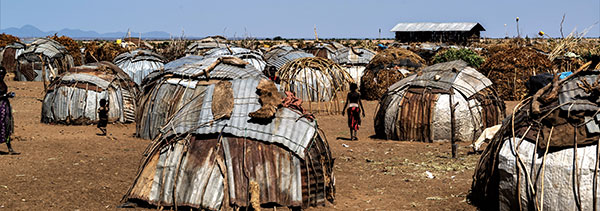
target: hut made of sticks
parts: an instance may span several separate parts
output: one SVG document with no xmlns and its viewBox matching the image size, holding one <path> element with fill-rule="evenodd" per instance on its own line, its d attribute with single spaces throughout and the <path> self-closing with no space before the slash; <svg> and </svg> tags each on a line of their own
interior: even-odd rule
<svg viewBox="0 0 600 211">
<path fill-rule="evenodd" d="M 15 76 L 15 80 L 22 81 L 49 81 L 53 78 L 70 69 L 74 64 L 73 57 L 68 52 L 66 48 L 56 41 L 48 38 L 38 38 L 26 47 L 22 54 L 17 58 L 17 70 Z"/>
<path fill-rule="evenodd" d="M 135 100 L 139 92 L 135 83 L 131 81 L 128 75 L 115 65 L 109 62 L 103 62 L 86 64 L 86 65 L 74 67 L 58 76 L 48 87 L 43 102 L 41 120 L 44 123 L 77 124 L 91 124 L 96 123 L 99 119 L 97 115 L 99 107 L 99 100 L 105 99 L 109 108 L 109 122 L 129 123 L 135 120 L 136 103 Z"/>
<path fill-rule="evenodd" d="M 379 100 L 390 86 L 406 76 L 410 73 L 420 70 L 426 66 L 426 62 L 416 54 L 408 50 L 400 48 L 389 48 L 377 54 L 373 57 L 365 69 L 360 84 L 361 97 L 368 100 Z"/>
<path fill-rule="evenodd" d="M 457 140 L 470 142 L 475 140 L 485 128 L 499 124 L 504 116 L 504 103 L 497 96 L 495 92 L 491 87 L 492 82 L 476 70 L 470 67 L 462 59 L 451 62 L 441 63 L 424 68 L 420 73 L 410 75 L 391 86 L 382 98 L 375 119 L 375 130 L 378 137 L 397 140 L 429 142 L 436 140 L 450 140 L 453 136 Z"/>
<path fill-rule="evenodd" d="M 360 80 L 363 74 L 366 67 L 371 60 L 375 56 L 375 52 L 369 50 L 364 48 L 356 48 L 353 47 L 349 48 L 344 48 L 336 51 L 332 59 L 336 63 L 340 65 L 344 70 L 350 74 L 354 81 L 358 84 L 360 84 Z"/>
<path fill-rule="evenodd" d="M 147 76 L 142 87 L 143 92 L 139 102 L 136 130 L 137 136 L 146 139 L 153 139 L 159 134 L 159 130 L 176 111 L 183 106 L 190 102 L 191 99 L 202 93 L 206 86 L 217 82 L 248 77 L 264 77 L 263 74 L 248 63 L 236 57 L 230 56 L 225 56 L 206 58 L 195 56 L 189 56 L 167 63 L 164 70 L 154 72 Z"/>
<path fill-rule="evenodd" d="M 258 70 L 262 72 L 265 68 L 266 64 L 265 60 L 264 60 L 262 52 L 248 49 L 239 47 L 222 47 L 220 48 L 215 48 L 208 51 L 203 55 L 206 57 L 215 57 L 227 55 L 234 56 L 239 58 L 251 64 Z"/>
<path fill-rule="evenodd" d="M 333 202 L 335 195 L 335 178 L 333 174 L 333 161 L 326 137 L 319 128 L 316 122 L 295 107 L 289 107 L 284 104 L 274 107 L 270 105 L 266 107 L 275 109 L 271 116 L 256 117 L 252 114 L 265 108 L 266 99 L 279 96 L 275 83 L 263 77 L 249 77 L 214 83 L 197 87 L 201 91 L 173 115 L 145 153 L 144 159 L 132 186 L 124 197 L 124 201 L 136 203 L 138 206 L 163 207 L 170 209 L 235 210 L 255 210 L 281 207 L 293 209 L 323 206 L 328 201 Z"/>
<path fill-rule="evenodd" d="M 600 208 L 598 201 L 599 164 L 600 116 L 600 75 L 598 70 L 576 72 L 561 80 L 557 77 L 549 84 L 521 102 L 516 106 L 511 115 L 504 120 L 502 126 L 492 139 L 480 158 L 475 170 L 472 186 L 468 198 L 473 204 L 484 210 L 596 210 Z"/>
<path fill-rule="evenodd" d="M 488 77 L 493 83 L 501 99 L 506 100 L 521 100 L 525 98 L 527 94 L 527 90 L 525 83 L 531 76 L 546 72 L 552 69 L 552 62 L 544 55 L 530 48 L 524 47 L 509 47 L 507 48 L 499 48 L 495 50 L 491 57 L 487 59 L 480 69 L 482 73 Z"/>
<path fill-rule="evenodd" d="M 163 68 L 165 59 L 160 55 L 150 50 L 138 49 L 132 51 L 126 52 L 119 55 L 115 58 L 113 62 L 120 68 L 127 73 L 136 84 L 141 85 L 143 80 L 150 72 L 158 70 Z"/>
</svg>

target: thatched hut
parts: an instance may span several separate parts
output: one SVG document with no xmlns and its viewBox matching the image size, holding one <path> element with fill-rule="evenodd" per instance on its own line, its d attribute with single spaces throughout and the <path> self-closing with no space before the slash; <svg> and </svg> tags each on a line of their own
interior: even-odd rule
<svg viewBox="0 0 600 211">
<path fill-rule="evenodd" d="M 390 86 L 406 76 L 407 75 L 412 72 L 418 71 L 426 66 L 426 62 L 416 54 L 408 50 L 400 48 L 388 48 L 374 56 L 365 69 L 361 79 L 360 88 L 361 95 L 364 99 L 371 100 L 379 100 Z"/>
<path fill-rule="evenodd" d="M 352 77 L 339 66 L 331 60 L 319 57 L 307 57 L 296 59 L 286 63 L 277 73 L 282 83 L 280 83 L 284 90 L 293 92 L 301 99 L 305 101 L 316 102 L 325 102 L 343 100 L 345 96 L 344 94 L 349 90 L 349 84 L 353 81 Z"/>
<path fill-rule="evenodd" d="M 218 48 L 230 46 L 228 41 L 225 37 L 219 36 L 211 36 L 196 41 L 188 45 L 185 51 L 185 55 L 187 56 L 194 55 L 203 56 L 205 52 L 206 52 L 214 48 Z"/>
<path fill-rule="evenodd" d="M 25 44 L 19 42 L 15 42 L 6 45 L 2 47 L 0 47 L 0 65 L 4 67 L 7 71 L 12 73 L 16 72 L 17 64 L 17 57 L 23 53 L 25 48 Z"/>
<path fill-rule="evenodd" d="M 152 139 L 159 134 L 159 130 L 178 109 L 187 104 L 195 97 L 205 91 L 206 86 L 222 80 L 229 80 L 248 77 L 264 77 L 262 73 L 246 62 L 236 57 L 228 56 L 205 58 L 195 56 L 193 57 L 185 57 L 166 64 L 164 70 L 154 72 L 147 76 L 142 87 L 143 93 L 139 101 L 139 106 L 136 121 L 136 135 L 145 139 Z"/>
<path fill-rule="evenodd" d="M 598 201 L 599 164 L 600 116 L 600 76 L 599 71 L 583 71 L 576 72 L 562 80 L 555 79 L 552 83 L 539 90 L 535 95 L 520 102 L 516 107 L 513 114 L 505 119 L 501 127 L 482 154 L 474 173 L 471 191 L 468 197 L 473 204 L 484 210 L 596 210 L 600 208 Z"/>
<path fill-rule="evenodd" d="M 451 140 L 453 131 L 457 140 L 468 141 L 474 141 L 485 128 L 499 124 L 504 116 L 504 103 L 497 96 L 495 92 L 491 87 L 492 82 L 476 70 L 468 66 L 466 62 L 458 60 L 451 62 L 441 63 L 424 68 L 419 74 L 413 74 L 403 79 L 391 86 L 382 98 L 375 120 L 375 127 L 376 135 L 382 138 L 400 140 L 430 142 L 437 140 Z"/>
<path fill-rule="evenodd" d="M 530 48 L 524 47 L 501 48 L 499 47 L 491 57 L 487 59 L 480 69 L 482 73 L 488 77 L 494 84 L 496 90 L 498 90 L 500 98 L 504 100 L 521 100 L 525 98 L 527 94 L 527 90 L 525 83 L 531 76 L 546 72 L 552 69 L 552 62 L 544 55 Z"/>
<path fill-rule="evenodd" d="M 157 206 L 173 209 L 191 208 L 206 210 L 255 210 L 282 207 L 294 209 L 325 205 L 327 201 L 333 201 L 335 192 L 335 179 L 333 173 L 333 161 L 326 137 L 319 129 L 316 122 L 310 119 L 295 107 L 268 105 L 264 102 L 281 101 L 275 83 L 263 77 L 249 77 L 229 81 L 225 80 L 199 86 L 200 92 L 170 118 L 150 147 L 131 188 L 124 196 L 124 200 L 142 206 Z M 265 108 L 272 109 L 271 116 L 255 117 L 254 113 Z"/>
<path fill-rule="evenodd" d="M 239 47 L 223 47 L 221 48 L 214 48 L 204 53 L 204 57 L 215 57 L 227 55 L 234 56 L 239 58 L 249 63 L 253 66 L 258 70 L 262 72 L 265 68 L 266 64 L 265 60 L 264 60 L 262 52 L 248 49 Z"/>
<path fill-rule="evenodd" d="M 336 51 L 332 59 L 336 63 L 340 65 L 344 70 L 350 74 L 354 81 L 358 84 L 360 84 L 360 80 L 363 75 L 365 69 L 368 64 L 375 55 L 375 52 L 369 50 L 364 48 L 356 48 L 350 47 L 352 48 L 344 48 Z"/>
<path fill-rule="evenodd" d="M 18 56 L 17 72 L 16 70 L 15 80 L 22 81 L 48 81 L 71 68 L 74 64 L 73 57 L 68 52 L 66 48 L 58 43 L 58 42 L 48 38 L 38 38 L 26 47 L 22 54 Z"/>
<path fill-rule="evenodd" d="M 109 122 L 117 122 L 124 123 L 133 122 L 135 118 L 136 104 L 135 100 L 139 92 L 137 87 L 134 82 L 130 80 L 129 76 L 114 64 L 105 61 L 103 62 L 86 64 L 86 65 L 74 67 L 58 76 L 48 87 L 43 102 L 41 120 L 44 123 L 77 124 L 90 124 L 98 122 L 97 112 L 99 107 L 99 100 L 105 99 L 109 108 Z"/>
<path fill-rule="evenodd" d="M 141 85 L 143 79 L 151 72 L 163 68 L 164 64 L 164 59 L 161 55 L 157 54 L 150 50 L 139 49 L 127 52 L 126 52 L 119 55 L 114 59 L 113 63 L 127 73 L 136 84 Z"/>
</svg>

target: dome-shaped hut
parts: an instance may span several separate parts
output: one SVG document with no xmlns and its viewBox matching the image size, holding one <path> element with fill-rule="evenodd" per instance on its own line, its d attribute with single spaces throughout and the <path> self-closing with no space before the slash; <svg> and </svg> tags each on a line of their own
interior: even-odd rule
<svg viewBox="0 0 600 211">
<path fill-rule="evenodd" d="M 598 71 L 583 71 L 574 73 L 563 80 L 556 80 L 538 91 L 535 95 L 520 102 L 514 110 L 513 114 L 505 119 L 501 127 L 484 151 L 476 167 L 470 194 L 468 197 L 473 204 L 484 210 L 596 210 L 600 208 L 598 201 L 599 164 L 600 116 L 600 75 Z"/>
<path fill-rule="evenodd" d="M 286 63 L 302 58 L 308 58 L 315 57 L 311 54 L 305 52 L 301 50 L 296 50 L 285 47 L 281 47 L 267 53 L 268 57 L 267 64 L 264 71 L 265 75 L 273 80 L 277 83 L 279 83 L 279 77 L 278 73 Z"/>
<path fill-rule="evenodd" d="M 305 49 L 303 49 L 307 52 L 312 54 L 317 57 L 325 58 L 329 59 L 333 59 L 337 51 L 340 50 L 347 48 L 343 45 L 337 42 L 324 43 L 322 42 L 318 42 L 313 45 Z"/>
<path fill-rule="evenodd" d="M 185 51 L 185 55 L 188 56 L 192 55 L 203 56 L 205 52 L 206 52 L 214 48 L 218 48 L 225 47 L 229 46 L 229 42 L 225 37 L 219 36 L 211 36 L 196 41 L 188 45 Z"/>
<path fill-rule="evenodd" d="M 262 72 L 265 68 L 266 63 L 263 57 L 262 52 L 248 49 L 239 47 L 224 47 L 220 48 L 215 48 L 208 51 L 203 55 L 206 57 L 216 57 L 220 56 L 229 55 L 237 57 L 245 61 L 250 63 L 252 65 L 258 70 Z"/>
<path fill-rule="evenodd" d="M 92 124 L 99 120 L 97 114 L 100 99 L 105 99 L 109 108 L 109 122 L 117 122 L 124 123 L 133 122 L 135 118 L 136 104 L 135 100 L 139 92 L 138 88 L 122 70 L 115 65 L 109 62 L 104 61 L 97 63 L 92 63 L 81 66 L 74 67 L 58 76 L 48 87 L 43 101 L 41 121 L 45 123 L 76 124 Z"/>
<path fill-rule="evenodd" d="M 366 67 L 371 60 L 375 56 L 375 52 L 362 48 L 356 48 L 352 47 L 350 48 L 344 48 L 336 51 L 332 59 L 336 63 L 340 65 L 344 70 L 350 74 L 354 81 L 358 84 L 360 84 L 360 80 L 363 74 Z"/>
<path fill-rule="evenodd" d="M 389 87 L 410 73 L 421 69 L 426 66 L 426 62 L 416 54 L 408 50 L 400 48 L 388 48 L 379 53 L 374 56 L 366 67 L 361 78 L 360 87 L 361 96 L 365 99 L 370 100 L 379 100 Z"/>
<path fill-rule="evenodd" d="M 17 72 L 16 70 L 15 80 L 24 81 L 50 81 L 51 79 L 68 70 L 74 65 L 73 57 L 68 52 L 66 48 L 58 43 L 58 42 L 48 38 L 38 38 L 26 47 L 22 54 L 18 56 Z"/>
<path fill-rule="evenodd" d="M 203 85 L 202 91 L 176 112 L 162 130 L 149 149 L 132 186 L 124 197 L 125 201 L 171 208 L 190 208 L 210 210 L 237 210 L 284 207 L 293 209 L 324 205 L 328 201 L 333 201 L 335 192 L 335 179 L 333 173 L 333 160 L 324 134 L 320 131 L 316 122 L 307 118 L 298 110 L 283 105 L 277 108 L 271 117 L 256 118 L 253 113 L 264 108 L 265 97 L 280 100 L 275 83 L 263 77 L 251 77 Z"/>
<path fill-rule="evenodd" d="M 450 140 L 453 131 L 457 140 L 468 141 L 474 141 L 485 128 L 499 124 L 504 116 L 504 104 L 497 96 L 495 92 L 491 87 L 491 81 L 461 60 L 451 62 L 441 63 L 424 68 L 420 73 L 410 75 L 391 86 L 382 98 L 375 119 L 375 130 L 377 136 L 388 139 L 429 142 L 436 140 Z M 452 119 L 452 109 L 454 113 L 454 119 Z M 455 130 L 451 131 L 453 123 Z"/>
<path fill-rule="evenodd" d="M 139 101 L 139 106 L 137 118 L 136 132 L 137 136 L 146 139 L 152 139 L 159 134 L 159 130 L 174 113 L 180 108 L 190 102 L 190 100 L 205 91 L 207 86 L 216 82 L 248 77 L 264 77 L 263 74 L 248 63 L 236 57 L 230 56 L 225 56 L 205 58 L 194 56 L 178 59 L 166 64 L 164 70 L 154 72 L 147 76 L 142 87 L 143 93 Z"/>
<path fill-rule="evenodd" d="M 142 80 L 151 72 L 159 69 L 163 68 L 164 64 L 164 58 L 160 55 L 155 53 L 150 50 L 141 49 L 137 49 L 132 51 L 126 52 L 119 55 L 114 59 L 113 63 L 127 73 L 136 84 L 141 85 Z"/>
<path fill-rule="evenodd" d="M 22 54 L 25 48 L 25 44 L 18 42 L 14 42 L 12 43 L 5 45 L 7 46 L 0 47 L 0 65 L 4 67 L 5 68 L 7 72 L 11 72 L 12 73 L 16 72 L 17 64 L 17 60 L 18 56 Z"/>
<path fill-rule="evenodd" d="M 291 51 L 296 50 L 295 48 L 289 45 L 283 44 L 279 44 L 281 45 L 275 45 L 268 49 L 264 55 L 264 57 L 265 61 L 270 62 L 271 62 L 281 56 Z"/>
</svg>

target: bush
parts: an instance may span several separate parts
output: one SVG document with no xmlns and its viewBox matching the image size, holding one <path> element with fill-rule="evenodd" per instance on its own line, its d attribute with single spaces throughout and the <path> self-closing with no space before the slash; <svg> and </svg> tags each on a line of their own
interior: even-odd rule
<svg viewBox="0 0 600 211">
<path fill-rule="evenodd" d="M 460 59 L 466 62 L 472 67 L 478 68 L 483 64 L 485 60 L 477 54 L 471 50 L 466 48 L 461 48 L 463 49 L 449 49 L 440 53 L 436 54 L 433 58 L 433 62 L 434 64 L 439 63 L 457 60 Z"/>
</svg>

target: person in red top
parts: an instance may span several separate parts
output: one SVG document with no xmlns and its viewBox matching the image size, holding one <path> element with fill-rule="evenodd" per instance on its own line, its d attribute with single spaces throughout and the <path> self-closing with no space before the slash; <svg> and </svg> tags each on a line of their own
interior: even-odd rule
<svg viewBox="0 0 600 211">
<path fill-rule="evenodd" d="M 350 91 L 347 95 L 346 101 L 344 107 L 344 111 L 342 111 L 342 117 L 346 111 L 348 115 L 348 126 L 350 130 L 351 140 L 358 140 L 357 136 L 357 132 L 361 123 L 361 118 L 360 113 L 363 117 L 365 116 L 360 94 L 356 83 L 350 83 Z"/>
</svg>

